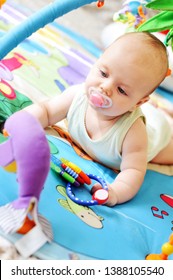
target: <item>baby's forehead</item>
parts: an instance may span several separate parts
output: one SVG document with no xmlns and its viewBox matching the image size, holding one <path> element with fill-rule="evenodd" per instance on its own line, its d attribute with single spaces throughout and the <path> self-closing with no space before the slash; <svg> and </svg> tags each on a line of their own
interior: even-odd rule
<svg viewBox="0 0 173 280">
<path fill-rule="evenodd" d="M 138 52 L 142 53 L 148 51 L 156 52 L 158 51 L 158 47 L 157 47 L 148 39 L 144 37 L 132 35 L 127 35 L 122 37 L 121 37 L 115 41 L 110 45 L 110 50 L 112 50 L 113 52 L 114 49 L 121 48 L 122 52 L 124 51 L 122 50 L 127 50 L 135 52 L 138 54 Z M 108 49 L 109 51 L 109 48 Z M 130 56 L 130 53 L 129 54 Z"/>
<path fill-rule="evenodd" d="M 168 57 L 166 49 L 161 41 L 154 37 L 153 38 L 147 35 L 142 34 L 137 32 L 134 34 L 135 33 L 130 34 L 130 33 L 115 40 L 107 49 L 108 53 L 110 53 L 115 54 L 117 51 L 125 57 L 131 56 L 135 57 L 135 56 L 139 58 L 140 62 L 143 58 L 147 62 L 163 64 L 164 65 L 168 63 Z"/>
<path fill-rule="evenodd" d="M 144 63 L 144 61 L 147 63 L 152 63 L 152 59 L 156 58 L 157 59 L 158 57 L 157 52 L 150 47 L 146 44 L 141 44 L 141 42 L 138 42 L 132 41 L 127 44 L 125 40 L 120 40 L 118 41 L 113 43 L 108 49 L 106 49 L 101 58 L 101 62 L 102 61 L 113 63 L 116 61 L 122 62 L 123 63 L 127 62 L 127 63 L 131 62 L 132 63 L 138 63 L 138 66 L 140 63 Z"/>
</svg>

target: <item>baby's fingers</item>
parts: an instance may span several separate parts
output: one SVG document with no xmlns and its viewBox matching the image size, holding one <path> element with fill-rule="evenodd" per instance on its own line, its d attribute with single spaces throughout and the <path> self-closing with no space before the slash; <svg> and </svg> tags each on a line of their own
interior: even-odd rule
<svg viewBox="0 0 173 280">
<path fill-rule="evenodd" d="M 91 191 L 92 195 L 92 199 L 97 201 L 99 205 L 100 204 L 105 204 L 107 202 L 108 198 L 108 191 L 106 189 L 102 188 L 102 186 L 101 185 L 97 183 L 97 184 L 94 185 Z"/>
<path fill-rule="evenodd" d="M 102 188 L 101 184 L 97 183 L 95 184 L 94 185 L 91 190 L 91 194 L 94 194 L 97 190 L 102 189 Z"/>
</svg>

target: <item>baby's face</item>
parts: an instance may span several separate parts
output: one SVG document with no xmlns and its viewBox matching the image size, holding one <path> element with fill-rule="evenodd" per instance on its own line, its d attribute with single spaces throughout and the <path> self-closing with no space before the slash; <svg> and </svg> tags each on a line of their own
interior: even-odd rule
<svg viewBox="0 0 173 280">
<path fill-rule="evenodd" d="M 132 110 L 137 106 L 147 100 L 148 96 L 159 82 L 160 76 L 160 72 L 157 61 L 153 64 L 155 53 L 150 53 L 150 57 L 148 54 L 148 46 L 143 46 L 140 41 L 131 40 L 124 38 L 114 43 L 112 46 L 107 49 L 91 70 L 86 80 L 86 89 L 88 96 L 90 87 L 93 87 L 112 99 L 112 106 L 109 108 L 94 108 L 97 110 L 102 110 L 103 113 L 111 117 L 115 117 Z M 91 107 L 95 107 L 92 103 Z"/>
</svg>

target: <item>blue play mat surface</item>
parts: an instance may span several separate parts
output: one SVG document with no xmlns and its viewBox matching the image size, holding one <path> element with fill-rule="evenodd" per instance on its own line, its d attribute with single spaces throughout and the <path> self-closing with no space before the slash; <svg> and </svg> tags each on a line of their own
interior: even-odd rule
<svg viewBox="0 0 173 280">
<path fill-rule="evenodd" d="M 139 192 L 134 199 L 126 203 L 110 208 L 106 206 L 96 206 L 88 207 L 80 206 L 71 201 L 66 194 L 66 182 L 50 169 L 39 203 L 39 212 L 48 219 L 52 226 L 54 237 L 53 242 L 45 245 L 34 254 L 41 259 L 91 259 L 142 260 L 150 253 L 160 253 L 162 244 L 167 242 L 173 230 L 173 186 L 173 177 L 149 170 L 147 171 L 144 182 Z M 59 94 L 70 85 L 83 82 L 92 64 L 100 54 L 100 50 L 87 40 L 56 23 L 52 23 L 35 34 L 34 38 L 28 38 L 12 51 L 1 61 L 8 77 L 10 71 L 12 80 L 1 77 L 0 100 L 0 121 L 6 119 L 13 113 L 36 101 Z M 92 173 L 101 177 L 109 182 L 113 181 L 116 175 L 113 171 L 101 165 L 78 156 L 72 147 L 61 139 L 51 136 L 47 136 L 49 142 L 53 148 L 51 152 L 58 158 L 64 157 L 80 166 L 87 173 Z M 16 179 L 16 174 L 9 173 L 0 167 L 0 206 L 13 201 L 18 195 L 18 185 Z M 90 199 L 90 187 L 73 188 L 74 193 L 78 198 Z M 0 22 L 0 35 L 3 36 L 11 27 L 12 23 L 1 17 Z M 172 94 L 167 92 L 163 89 L 158 89 L 158 92 L 171 101 L 173 101 Z M 28 16 L 27 10 L 22 7 L 18 7 L 18 15 Z M 19 234 L 4 236 L 13 242 L 20 238 Z M 3 12 L 9 13 L 8 4 Z M 9 5 L 13 5 L 13 1 L 9 1 Z M 168 259 L 173 259 L 172 254 Z M 4 237 L 3 232 L 0 233 Z"/>
<path fill-rule="evenodd" d="M 68 197 L 65 190 L 66 182 L 57 175 L 54 171 L 50 170 L 49 175 L 46 181 L 39 203 L 39 212 L 50 221 L 53 228 L 54 238 L 53 243 L 44 245 L 35 255 L 44 259 L 69 259 L 73 258 L 82 259 L 113 259 L 124 260 L 145 259 L 146 254 L 155 253 L 160 253 L 160 249 L 163 243 L 166 242 L 173 228 L 173 219 L 171 214 L 173 206 L 173 196 L 171 204 L 162 199 L 172 194 L 172 190 L 173 178 L 153 171 L 147 171 L 145 180 L 139 192 L 135 198 L 129 202 L 110 208 L 106 206 L 96 206 L 90 207 L 80 206 L 72 202 Z M 54 154 L 57 158 L 64 157 L 77 164 L 87 173 L 92 173 L 103 177 L 106 181 L 111 182 L 115 177 L 115 173 L 99 164 L 82 158 L 77 155 L 71 146 L 60 139 L 48 135 L 48 140 L 58 149 L 58 153 Z M 0 169 L 1 187 L 2 185 L 0 200 L 1 205 L 13 200 L 17 197 L 18 188 L 15 174 L 10 174 Z M 82 187 L 73 189 L 76 196 L 86 199 L 90 199 L 90 194 L 88 189 Z M 8 236 L 8 238 L 13 241 L 20 236 L 15 234 L 14 236 Z"/>
</svg>

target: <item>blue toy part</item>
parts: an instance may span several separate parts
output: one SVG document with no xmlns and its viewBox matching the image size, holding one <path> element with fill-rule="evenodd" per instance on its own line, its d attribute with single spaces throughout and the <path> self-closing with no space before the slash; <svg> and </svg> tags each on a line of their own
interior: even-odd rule
<svg viewBox="0 0 173 280">
<path fill-rule="evenodd" d="M 68 197 L 74 202 L 80 205 L 87 206 L 92 206 L 105 203 L 108 197 L 108 189 L 106 181 L 100 177 L 92 174 L 87 174 L 89 178 L 93 179 L 102 185 L 102 189 L 97 191 L 93 194 L 93 198 L 95 199 L 87 200 L 80 199 L 73 194 L 72 189 L 72 185 L 71 183 L 67 183 L 67 187 L 66 190 Z M 99 193 L 97 196 L 97 192 L 102 191 L 100 190 L 104 191 L 102 195 L 101 194 L 102 198 L 101 199 Z"/>
<path fill-rule="evenodd" d="M 54 21 L 57 18 L 73 10 L 96 1 L 97 0 L 83 0 L 77 1 L 65 0 L 61 1 L 57 0 L 52 3 L 48 5 L 32 15 L 19 25 L 13 28 L 3 36 L 0 40 L 0 46 L 1 44 L 0 53 L 0 59 L 1 59 L 6 55 L 14 48 L 20 44 L 20 43 L 39 29 L 43 27 L 47 24 Z"/>
</svg>

